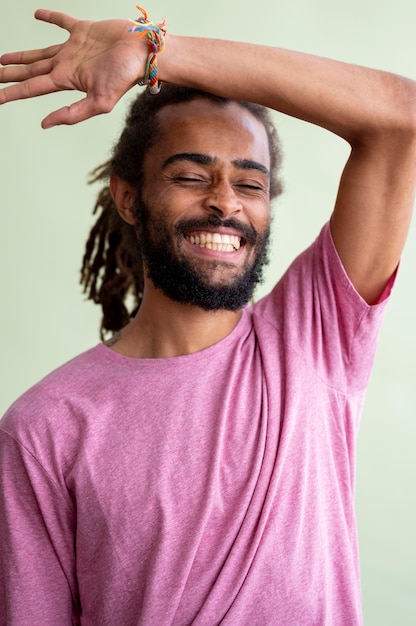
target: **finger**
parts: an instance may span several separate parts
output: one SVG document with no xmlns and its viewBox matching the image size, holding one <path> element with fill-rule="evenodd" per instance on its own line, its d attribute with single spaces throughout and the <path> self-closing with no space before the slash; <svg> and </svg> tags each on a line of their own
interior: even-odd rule
<svg viewBox="0 0 416 626">
<path fill-rule="evenodd" d="M 22 82 L 22 81 L 51 72 L 53 68 L 53 61 L 49 59 L 28 65 L 8 67 L 0 69 L 0 83 Z"/>
<path fill-rule="evenodd" d="M 108 98 L 96 98 L 86 97 L 81 100 L 55 111 L 46 117 L 42 122 L 42 128 L 47 129 L 59 125 L 73 125 L 98 115 L 110 112 L 116 104 L 117 100 L 110 101 Z"/>
<path fill-rule="evenodd" d="M 61 49 L 63 44 L 57 44 L 47 48 L 25 51 L 21 51 L 3 54 L 0 58 L 0 63 L 3 65 L 15 65 L 30 64 L 45 59 L 53 58 Z"/>
<path fill-rule="evenodd" d="M 36 19 L 46 22 L 51 23 L 70 32 L 74 26 L 79 20 L 67 14 L 55 11 L 44 9 L 38 9 L 34 14 Z"/>
<path fill-rule="evenodd" d="M 9 86 L 0 90 L 0 105 L 9 102 L 57 92 L 58 91 L 62 91 L 62 87 L 58 88 L 49 75 L 44 76 L 38 76 L 14 85 Z"/>
</svg>

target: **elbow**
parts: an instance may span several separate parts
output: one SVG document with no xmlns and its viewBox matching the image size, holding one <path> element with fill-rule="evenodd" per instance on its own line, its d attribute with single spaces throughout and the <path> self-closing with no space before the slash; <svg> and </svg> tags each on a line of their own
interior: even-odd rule
<svg viewBox="0 0 416 626">
<path fill-rule="evenodd" d="M 402 141 L 412 143 L 416 142 L 416 81 L 402 77 L 396 76 L 391 89 L 387 90 L 388 102 L 386 105 L 385 118 L 381 125 L 382 130 L 393 137 L 397 137 Z"/>
<path fill-rule="evenodd" d="M 352 148 L 368 148 L 381 147 L 401 149 L 408 146 L 416 150 L 416 81 L 392 74 L 384 74 L 383 79 L 372 94 L 373 97 L 366 102 L 366 111 L 361 120 L 361 124 L 355 130 L 348 139 Z"/>
</svg>

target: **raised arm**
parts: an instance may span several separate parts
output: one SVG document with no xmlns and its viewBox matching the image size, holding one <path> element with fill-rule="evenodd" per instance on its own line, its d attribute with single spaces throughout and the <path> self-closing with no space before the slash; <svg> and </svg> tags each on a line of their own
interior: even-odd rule
<svg viewBox="0 0 416 626">
<path fill-rule="evenodd" d="M 161 58 L 161 73 L 169 81 L 208 90 L 221 95 L 260 103 L 281 112 L 318 125 L 338 135 L 351 145 L 351 153 L 343 173 L 331 222 L 333 238 L 347 273 L 361 296 L 369 303 L 376 303 L 399 262 L 409 227 L 415 197 L 416 179 L 416 83 L 401 76 L 282 49 L 236 43 L 184 38 L 170 42 L 170 54 Z"/>
<path fill-rule="evenodd" d="M 414 200 L 416 176 L 416 85 L 413 81 L 391 74 L 291 51 L 248 44 L 207 39 L 178 37 L 169 35 L 164 53 L 159 56 L 160 79 L 173 83 L 200 88 L 224 96 L 257 102 L 281 112 L 318 125 L 339 135 L 351 144 L 351 154 L 343 173 L 331 224 L 334 240 L 346 270 L 360 294 L 370 303 L 376 302 L 398 264 L 408 229 Z M 0 81 L 19 81 L 0 92 L 0 103 L 64 89 L 77 89 L 88 94 L 84 100 L 53 113 L 44 122 L 44 126 L 75 123 L 99 113 L 110 111 L 118 100 L 143 76 L 147 50 L 145 41 L 128 32 L 129 21 L 84 22 L 56 12 L 40 11 L 35 16 L 69 30 L 71 36 L 65 44 L 42 50 L 4 55 L 1 59 L 2 64 L 16 64 L 0 70 Z"/>
</svg>

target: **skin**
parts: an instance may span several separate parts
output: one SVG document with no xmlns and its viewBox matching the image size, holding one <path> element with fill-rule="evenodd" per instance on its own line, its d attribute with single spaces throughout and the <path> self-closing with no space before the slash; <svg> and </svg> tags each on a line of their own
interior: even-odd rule
<svg viewBox="0 0 416 626">
<path fill-rule="evenodd" d="M 195 246 L 184 238 L 178 239 L 175 234 L 175 225 L 182 219 L 203 219 L 210 215 L 219 216 L 223 221 L 231 217 L 263 234 L 270 224 L 269 189 L 269 177 L 270 159 L 266 132 L 262 124 L 247 111 L 235 104 L 220 107 L 208 101 L 198 100 L 164 108 L 159 114 L 161 137 L 147 156 L 144 164 L 145 180 L 143 199 L 150 208 L 154 218 L 164 220 L 168 226 L 177 253 L 189 259 L 197 270 L 213 285 L 226 284 L 253 258 L 253 246 L 246 240 L 238 250 L 232 252 L 216 251 Z M 150 358 L 176 356 L 201 350 L 224 338 L 238 323 L 242 313 L 226 311 L 207 312 L 198 307 L 176 303 L 167 297 L 146 277 L 142 304 L 136 318 L 123 331 L 120 339 L 112 348 L 127 356 Z M 130 224 L 135 224 L 133 209 L 135 193 L 128 183 L 117 177 L 112 177 L 110 187 L 121 217 Z M 239 229 L 223 227 L 202 230 L 240 236 Z"/>
<path fill-rule="evenodd" d="M 335 207 L 331 217 L 331 230 L 336 247 L 346 271 L 359 294 L 369 304 L 376 303 L 397 266 L 406 240 L 415 198 L 416 180 L 416 83 L 401 76 L 293 51 L 244 43 L 168 35 L 164 52 L 159 55 L 159 79 L 175 84 L 198 88 L 226 97 L 255 102 L 326 129 L 349 143 L 351 152 L 342 175 Z M 73 124 L 111 110 L 122 96 L 143 77 L 147 52 L 146 42 L 127 32 L 130 25 L 129 21 L 111 20 L 103 22 L 81 21 L 62 13 L 40 9 L 35 13 L 36 18 L 66 29 L 70 36 L 65 43 L 44 49 L 16 52 L 1 56 L 0 82 L 17 82 L 0 90 L 0 104 L 66 89 L 75 89 L 87 94 L 83 100 L 53 112 L 42 122 L 45 128 L 60 124 Z"/>
</svg>

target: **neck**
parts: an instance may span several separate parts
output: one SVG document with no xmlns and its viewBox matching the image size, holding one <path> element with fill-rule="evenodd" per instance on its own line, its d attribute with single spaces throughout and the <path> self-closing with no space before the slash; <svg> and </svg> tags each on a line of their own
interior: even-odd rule
<svg viewBox="0 0 416 626">
<path fill-rule="evenodd" d="M 181 304 L 173 301 L 165 296 L 160 290 L 147 286 L 144 291 L 142 304 L 135 318 L 122 332 L 119 340 L 113 344 L 112 349 L 126 356 L 137 358 L 166 358 L 194 353 L 202 350 L 216 343 L 226 337 L 236 326 L 241 316 L 241 312 L 223 311 L 207 312 L 199 307 Z"/>
</svg>

